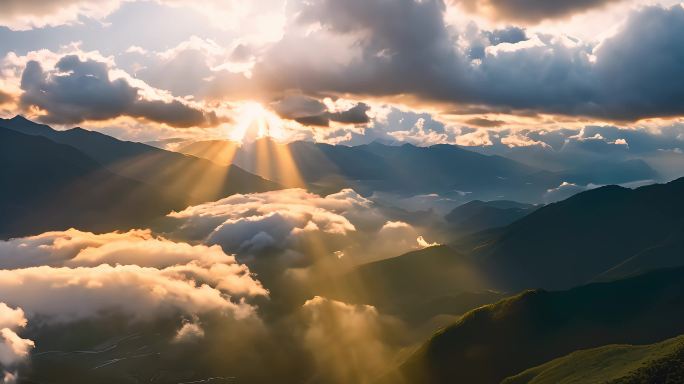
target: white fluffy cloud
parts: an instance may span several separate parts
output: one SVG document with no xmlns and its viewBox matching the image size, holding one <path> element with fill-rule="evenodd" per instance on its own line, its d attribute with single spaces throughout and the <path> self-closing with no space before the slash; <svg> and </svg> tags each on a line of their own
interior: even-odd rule
<svg viewBox="0 0 684 384">
<path fill-rule="evenodd" d="M 330 255 L 344 254 L 346 258 L 358 261 L 391 257 L 410 250 L 420 248 L 417 229 L 406 223 L 398 223 L 391 219 L 371 201 L 349 189 L 325 196 L 320 196 L 301 189 L 290 189 L 263 193 L 231 196 L 215 202 L 190 207 L 180 212 L 173 212 L 169 216 L 180 221 L 179 230 L 172 235 L 202 240 L 209 244 L 220 244 L 225 251 L 241 254 L 256 254 L 265 250 L 289 251 L 290 258 L 295 253 L 306 253 L 312 251 L 309 245 L 317 240 Z"/>
<path fill-rule="evenodd" d="M 27 325 L 27 321 L 21 308 L 10 308 L 7 304 L 0 302 L 0 367 L 6 369 L 10 369 L 27 358 L 34 345 L 32 340 L 21 338 L 16 332 Z M 16 380 L 16 373 L 4 371 L 3 376 L 2 383 L 14 383 Z"/>
<path fill-rule="evenodd" d="M 178 343 L 184 343 L 196 341 L 203 338 L 205 334 L 204 330 L 199 323 L 197 319 L 193 319 L 193 321 L 188 321 L 184 322 L 177 332 L 174 341 Z"/>
<path fill-rule="evenodd" d="M 596 188 L 596 185 L 590 185 L 584 186 L 564 181 L 558 187 L 549 189 L 547 191 L 544 195 L 544 199 L 546 203 L 551 203 L 563 200 L 568 198 L 578 193 L 583 192 L 589 189 Z"/>
<path fill-rule="evenodd" d="M 180 312 L 190 315 L 218 310 L 242 318 L 252 315 L 253 308 L 242 299 L 267 295 L 267 291 L 254 279 L 246 266 L 238 264 L 233 256 L 227 255 L 217 246 L 191 245 L 153 236 L 149 230 L 135 230 L 124 233 L 93 234 L 72 229 L 64 232 L 50 232 L 35 236 L 0 242 L 0 253 L 5 256 L 0 263 L 0 289 L 0 299 L 23 308 L 31 315 L 37 315 L 47 320 L 66 321 L 92 316 L 108 311 L 117 310 L 139 319 L 151 318 L 160 314 Z"/>
</svg>

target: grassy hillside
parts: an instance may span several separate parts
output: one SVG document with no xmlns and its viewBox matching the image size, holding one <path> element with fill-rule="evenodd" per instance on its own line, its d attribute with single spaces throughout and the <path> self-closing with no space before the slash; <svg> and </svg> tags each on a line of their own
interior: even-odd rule
<svg viewBox="0 0 684 384">
<path fill-rule="evenodd" d="M 347 301 L 374 305 L 384 312 L 396 314 L 409 321 L 419 322 L 441 314 L 459 315 L 479 306 L 497 301 L 504 296 L 500 293 L 489 290 L 490 284 L 478 273 L 469 259 L 448 246 L 437 246 L 418 251 L 414 251 L 392 258 L 361 265 L 345 275 L 338 286 L 352 288 L 341 292 L 326 293 Z"/>
<path fill-rule="evenodd" d="M 505 379 L 501 384 L 541 384 L 622 383 L 679 383 L 684 382 L 684 335 L 664 341 L 649 345 L 640 346 L 626 345 L 610 345 L 593 349 L 578 351 L 536 367 L 527 370 L 517 375 Z"/>
<path fill-rule="evenodd" d="M 530 291 L 468 313 L 460 321 L 436 334 L 402 366 L 401 371 L 410 383 L 497 383 L 509 376 L 577 350 L 617 343 L 641 344 L 651 343 L 684 333 L 684 268 L 658 271 L 627 279 L 606 283 L 597 283 L 559 292 Z"/>
<path fill-rule="evenodd" d="M 506 226 L 533 212 L 540 207 L 533 205 L 520 203 L 512 201 L 500 200 L 485 202 L 478 200 L 474 200 L 455 208 L 445 216 L 445 220 L 449 223 L 452 229 L 463 234 L 472 233 L 488 229 Z"/>
</svg>

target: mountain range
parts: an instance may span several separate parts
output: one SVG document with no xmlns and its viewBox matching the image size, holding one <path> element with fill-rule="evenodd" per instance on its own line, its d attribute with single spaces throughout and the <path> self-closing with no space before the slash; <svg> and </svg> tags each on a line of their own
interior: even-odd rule
<svg viewBox="0 0 684 384">
<path fill-rule="evenodd" d="M 684 297 L 684 179 L 634 188 L 611 185 L 588 190 L 561 201 L 544 205 L 514 201 L 540 202 L 544 192 L 572 176 L 589 183 L 632 167 L 634 178 L 651 172 L 638 161 L 629 161 L 626 167 L 583 172 L 542 170 L 498 156 L 486 156 L 454 146 L 390 146 L 377 143 L 353 147 L 297 142 L 285 145 L 266 138 L 242 147 L 228 141 L 194 142 L 173 152 L 79 128 L 61 131 L 17 117 L 0 121 L 0 212 L 0 237 L 6 238 L 74 227 L 97 232 L 159 226 L 168 212 L 236 193 L 252 193 L 297 186 L 321 193 L 352 187 L 369 196 L 378 191 L 408 196 L 419 194 L 458 194 L 467 201 L 444 216 L 433 211 L 410 212 L 400 207 L 375 203 L 391 220 L 449 235 L 447 243 L 319 276 L 312 287 L 286 285 L 299 271 L 290 270 L 270 299 L 275 310 L 261 309 L 265 322 L 274 321 L 279 332 L 310 297 L 321 296 L 373 310 L 412 331 L 386 336 L 402 347 L 400 363 L 384 376 L 382 383 L 551 383 L 560 377 L 580 382 L 588 377 L 614 383 L 638 383 L 681 378 L 682 342 Z M 158 332 L 173 336 L 176 323 L 136 324 L 137 336 L 125 339 L 126 320 L 113 317 L 106 321 L 30 328 L 30 337 L 42 341 L 26 376 L 41 382 L 58 375 L 72 381 L 88 371 L 93 380 L 119 382 L 133 372 L 148 381 L 177 382 L 234 375 L 269 382 L 291 370 L 286 358 L 268 356 L 280 365 L 270 373 L 253 366 L 243 368 L 235 358 L 227 365 L 204 350 L 207 345 L 218 352 L 233 340 L 211 340 L 185 348 L 159 339 Z M 202 324 L 221 335 L 226 322 L 209 317 Z M 448 325 L 412 350 L 417 336 L 422 341 L 435 324 Z M 54 353 L 67 345 L 71 351 L 93 350 L 84 357 L 78 352 Z M 278 269 L 267 257 L 257 261 Z M 282 301 L 283 292 L 292 294 L 296 299 Z M 109 366 L 124 355 L 126 363 Z M 270 340 L 258 349 L 273 349 Z M 311 368 L 302 361 L 297 372 Z M 254 269 L 263 282 L 269 276 Z M 66 339 L 75 332 L 79 339 Z M 254 260 L 243 261 L 252 268 Z M 317 273 L 314 266 L 305 273 Z"/>
<path fill-rule="evenodd" d="M 236 164 L 252 172 L 287 185 L 291 183 L 281 163 L 291 163 L 290 168 L 296 169 L 308 188 L 326 193 L 348 187 L 367 195 L 378 191 L 389 192 L 404 196 L 431 193 L 443 195 L 468 194 L 468 199 L 498 200 L 502 198 L 535 203 L 542 202 L 547 191 L 557 187 L 564 182 L 586 185 L 633 181 L 658 178 L 657 173 L 644 162 L 639 160 L 626 161 L 598 167 L 590 166 L 553 172 L 496 155 L 485 155 L 453 145 L 441 144 L 428 147 L 420 147 L 409 144 L 397 145 L 386 145 L 378 142 L 356 146 L 333 145 L 300 141 L 283 144 L 268 138 L 262 138 L 253 143 L 242 146 L 227 140 L 199 141 L 180 146 L 177 151 L 212 160 L 220 164 Z"/>
<path fill-rule="evenodd" d="M 100 133 L 79 128 L 57 131 L 45 125 L 37 124 L 19 116 L 12 119 L 0 120 L 3 177 L 2 204 L 6 213 L 0 225 L 0 234 L 4 237 L 30 234 L 45 230 L 77 227 L 93 230 L 110 230 L 141 226 L 175 209 L 181 209 L 191 204 L 216 200 L 234 193 L 261 192 L 281 188 L 278 184 L 249 173 L 236 166 L 220 166 L 207 160 L 159 149 L 144 144 L 122 141 Z"/>
<path fill-rule="evenodd" d="M 660 265 L 646 265 L 654 259 L 647 257 L 658 251 L 660 259 L 667 260 L 668 256 L 676 257 L 683 241 L 684 203 L 681 198 L 684 193 L 684 178 L 664 184 L 658 184 L 632 189 L 615 186 L 608 186 L 578 194 L 566 200 L 543 207 L 477 242 L 467 253 L 487 270 L 487 274 L 502 287 L 512 290 L 534 287 L 558 289 L 589 282 L 619 265 L 625 274 L 641 271 L 642 267 L 652 269 Z M 661 266 L 672 266 L 671 262 Z M 629 266 L 624 263 L 630 259 Z"/>
</svg>

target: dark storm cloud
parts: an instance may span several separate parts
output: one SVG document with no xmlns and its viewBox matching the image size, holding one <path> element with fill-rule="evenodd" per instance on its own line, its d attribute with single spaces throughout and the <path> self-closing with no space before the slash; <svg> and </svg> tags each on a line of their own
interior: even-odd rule
<svg viewBox="0 0 684 384">
<path fill-rule="evenodd" d="M 467 124 L 476 126 L 481 127 L 489 128 L 502 126 L 505 122 L 498 120 L 492 120 L 484 118 L 473 118 L 466 121 Z"/>
<path fill-rule="evenodd" d="M 332 121 L 347 124 L 365 124 L 371 121 L 367 113 L 371 109 L 366 103 L 359 103 L 348 110 L 339 112 L 327 112 L 317 115 L 297 117 L 293 119 L 303 125 L 312 126 L 329 126 L 331 120 Z"/>
<path fill-rule="evenodd" d="M 651 117 L 676 116 L 684 113 L 684 78 L 680 75 L 684 67 L 684 10 L 680 5 L 671 8 L 649 7 L 632 14 L 622 29 L 614 36 L 606 40 L 597 48 L 581 44 L 573 46 L 559 40 L 543 36 L 539 38 L 539 46 L 488 55 L 474 71 L 473 79 L 480 85 L 478 94 L 474 97 L 481 103 L 489 105 L 503 105 L 518 109 L 528 109 L 544 112 L 597 117 L 620 121 L 628 121 Z M 590 59 L 590 54 L 595 54 L 595 62 Z"/>
<path fill-rule="evenodd" d="M 668 9 L 657 7 L 649 7 L 631 17 L 621 33 L 601 45 L 596 53 L 598 58 L 594 72 L 600 81 L 598 102 L 603 108 L 600 114 L 626 119 L 634 119 L 642 117 L 669 116 L 684 114 L 684 44 L 684 9 L 679 4 Z"/>
<path fill-rule="evenodd" d="M 303 125 L 310 126 L 328 127 L 330 122 L 329 118 L 325 115 L 316 115 L 314 116 L 309 116 L 301 117 L 294 119 L 294 120 Z"/>
<path fill-rule="evenodd" d="M 280 117 L 297 121 L 301 124 L 309 126 L 329 126 L 330 121 L 348 124 L 364 124 L 370 121 L 369 117 L 367 113 L 371 108 L 365 103 L 359 103 L 355 105 L 347 110 L 335 112 L 329 112 L 327 106 L 317 99 L 302 95 L 289 95 L 278 101 L 271 104 L 272 107 Z"/>
<path fill-rule="evenodd" d="M 503 29 L 499 29 L 491 31 L 484 31 L 483 33 L 487 38 L 491 45 L 497 45 L 503 43 L 517 43 L 528 39 L 525 30 L 521 28 L 511 26 Z"/>
<path fill-rule="evenodd" d="M 288 3 L 291 13 L 295 15 L 298 25 L 319 24 L 332 33 L 343 35 L 362 35 L 353 47 L 358 48 L 360 57 L 348 63 L 326 62 L 326 52 L 312 51 L 303 53 L 311 56 L 292 61 L 293 49 L 297 46 L 307 46 L 306 37 L 288 35 L 271 49 L 253 70 L 254 78 L 268 90 L 299 89 L 307 93 L 342 92 L 382 95 L 402 93 L 406 91 L 429 94 L 446 90 L 461 82 L 466 64 L 455 50 L 451 32 L 444 26 L 443 15 L 445 4 L 440 0 L 427 0 L 419 2 L 411 0 L 387 1 L 368 1 L 364 0 L 332 1 L 323 0 L 303 3 Z M 242 88 L 233 78 L 225 80 L 221 87 L 235 90 Z"/>
<path fill-rule="evenodd" d="M 684 9 L 678 5 L 670 8 L 646 7 L 634 12 L 615 35 L 599 44 L 572 41 L 565 37 L 529 33 L 516 26 L 491 31 L 481 30 L 474 23 L 460 32 L 443 21 L 446 6 L 443 0 L 353 0 L 343 1 L 321 0 L 287 2 L 288 23 L 283 39 L 261 50 L 240 46 L 235 52 L 240 58 L 259 56 L 249 78 L 239 73 L 210 69 L 205 51 L 188 49 L 167 60 L 146 60 L 131 53 L 117 56 L 117 65 L 156 87 L 168 90 L 178 96 L 191 94 L 197 99 L 279 99 L 293 91 L 316 98 L 344 94 L 380 97 L 402 95 L 420 98 L 426 102 L 437 101 L 450 103 L 452 109 L 466 110 L 476 108 L 483 114 L 490 112 L 533 115 L 545 113 L 592 117 L 615 121 L 631 121 L 643 118 L 676 116 L 684 114 L 684 43 Z M 581 1 L 485 0 L 501 12 L 514 8 L 533 17 L 563 15 L 605 3 L 598 1 Z M 322 111 L 292 115 L 280 111 L 281 116 L 318 125 L 327 125 L 335 116 L 321 116 Z M 134 6 L 127 5 L 107 20 L 116 29 L 128 25 L 116 15 Z M 153 47 L 147 36 L 132 28 L 136 35 L 142 35 L 143 48 Z M 155 7 L 153 3 L 142 3 L 136 7 Z M 354 122 L 364 121 L 364 114 L 358 114 Z M 35 35 L 31 41 L 40 42 L 43 36 Z M 10 32 L 0 30 L 0 40 L 5 36 Z M 124 50 L 132 45 L 128 37 Z M 138 20 L 133 25 L 144 24 L 144 20 Z M 523 11 L 531 6 L 539 10 Z M 89 46 L 86 32 L 84 46 Z M 349 121 L 345 115 L 337 120 Z"/>
<path fill-rule="evenodd" d="M 370 122 L 367 113 L 370 109 L 368 105 L 364 103 L 358 103 L 353 107 L 348 110 L 339 112 L 331 113 L 329 115 L 330 120 L 337 122 L 349 124 L 362 124 Z"/>
<path fill-rule="evenodd" d="M 544 112 L 597 117 L 620 121 L 627 121 L 650 117 L 676 116 L 684 113 L 684 78 L 680 75 L 684 67 L 684 9 L 678 5 L 670 8 L 648 7 L 631 15 L 621 30 L 614 36 L 606 40 L 598 47 L 581 44 L 572 45 L 555 38 L 540 36 L 537 46 L 489 55 L 474 69 L 472 78 L 479 85 L 473 98 L 482 104 L 507 106 L 517 109 L 528 109 Z M 595 61 L 591 61 L 591 54 L 595 55 Z"/>
<path fill-rule="evenodd" d="M 21 87 L 24 92 L 19 100 L 24 108 L 37 107 L 46 112 L 42 120 L 49 123 L 68 124 L 75 124 L 88 120 L 104 120 L 124 115 L 141 118 L 178 127 L 201 126 L 216 123 L 216 115 L 208 114 L 177 101 L 167 102 L 146 100 L 140 97 L 138 88 L 133 87 L 124 79 L 110 80 L 107 64 L 91 60 L 81 61 L 75 54 L 60 58 L 53 71 L 45 71 L 37 61 L 30 61 L 24 70 L 21 81 Z"/>
<path fill-rule="evenodd" d="M 320 101 L 314 98 L 302 95 L 289 95 L 278 101 L 271 104 L 273 108 L 281 117 L 289 119 L 295 119 L 304 117 L 322 115 L 328 108 Z"/>
<path fill-rule="evenodd" d="M 538 0 L 462 0 L 461 2 L 467 10 L 478 13 L 485 13 L 490 17 L 498 21 L 502 20 L 529 23 L 536 23 L 548 19 L 563 18 L 611 3 L 617 2 L 621 0 L 566 0 L 560 1 Z"/>
<path fill-rule="evenodd" d="M 515 28 L 481 33 L 472 48 L 487 40 L 490 45 L 479 47 L 479 53 L 459 48 L 455 42 L 459 37 L 443 22 L 444 2 L 436 0 L 363 1 L 359 0 L 339 1 L 318 0 L 304 3 L 296 11 L 300 24 L 319 23 L 331 33 L 357 38 L 355 45 L 359 50 L 359 57 L 346 63 L 324 61 L 325 54 L 292 62 L 291 50 L 295 41 L 301 45 L 306 37 L 286 37 L 272 48 L 253 70 L 254 83 L 274 92 L 297 88 L 306 94 L 335 93 L 352 93 L 378 96 L 408 94 L 428 100 L 482 106 L 489 110 L 508 109 L 515 113 L 549 113 L 603 118 L 616 121 L 628 121 L 651 117 L 676 116 L 684 113 L 684 78 L 680 75 L 684 67 L 684 9 L 678 5 L 671 8 L 649 7 L 633 13 L 619 32 L 598 46 L 547 35 L 526 36 L 525 31 Z M 229 93 L 249 88 L 234 78 L 218 87 Z"/>
</svg>

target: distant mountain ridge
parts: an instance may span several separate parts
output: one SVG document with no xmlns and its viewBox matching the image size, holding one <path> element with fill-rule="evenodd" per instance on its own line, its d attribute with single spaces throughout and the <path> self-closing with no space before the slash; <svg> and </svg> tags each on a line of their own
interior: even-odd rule
<svg viewBox="0 0 684 384">
<path fill-rule="evenodd" d="M 236 193 L 260 192 L 281 188 L 278 184 L 249 173 L 234 165 L 224 167 L 203 159 L 185 155 L 134 142 L 122 141 L 98 132 L 75 128 L 64 131 L 56 131 L 46 125 L 38 124 L 19 116 L 8 120 L 0 119 L 0 126 L 27 134 L 45 137 L 55 142 L 72 146 L 115 173 L 188 196 L 188 204 L 215 200 Z"/>
<path fill-rule="evenodd" d="M 486 202 L 479 200 L 474 200 L 455 208 L 445 216 L 445 220 L 449 223 L 454 230 L 463 233 L 470 233 L 505 226 L 533 212 L 540 207 L 533 205 L 504 200 L 497 200 Z"/>
<path fill-rule="evenodd" d="M 410 144 L 388 145 L 377 142 L 356 146 L 335 145 L 298 141 L 287 144 L 280 143 L 268 138 L 263 138 L 254 143 L 243 146 L 229 140 L 215 140 L 194 142 L 177 148 L 179 152 L 209 159 L 221 164 L 234 163 L 250 171 L 286 184 L 287 180 L 275 174 L 264 174 L 264 169 L 275 170 L 277 158 L 257 154 L 265 148 L 277 148 L 277 152 L 287 154 L 304 180 L 310 188 L 328 192 L 345 187 L 350 187 L 364 194 L 369 194 L 375 191 L 388 192 L 404 195 L 414 195 L 427 193 L 452 194 L 457 192 L 470 193 L 472 198 L 488 200 L 506 199 L 530 202 L 542 202 L 548 190 L 555 188 L 565 182 L 600 185 L 608 183 L 624 182 L 657 178 L 657 174 L 642 160 L 600 164 L 572 170 L 552 172 L 496 155 L 485 155 L 455 145 L 441 144 L 421 148 Z"/>
<path fill-rule="evenodd" d="M 265 159 L 257 154 L 261 148 L 277 148 L 277 152 L 289 155 L 302 178 L 311 188 L 327 192 L 349 187 L 367 195 L 377 190 L 405 195 L 414 195 L 424 193 L 454 193 L 458 191 L 469 192 L 492 199 L 501 194 L 510 195 L 512 199 L 538 199 L 544 191 L 558 185 L 561 181 L 555 176 L 538 169 L 502 157 L 483 155 L 450 145 L 436 145 L 429 147 L 419 147 L 409 144 L 390 146 L 378 143 L 356 146 L 333 145 L 300 141 L 284 144 L 265 138 L 241 148 L 235 148 L 235 144 L 228 141 L 213 141 L 192 143 L 177 150 L 181 152 L 211 159 L 215 159 L 227 151 L 234 151 L 236 155 L 227 157 L 230 161 L 258 174 L 262 168 L 277 168 L 276 164 L 262 164 L 276 159 Z M 274 180 L 285 182 L 275 175 Z"/>
<path fill-rule="evenodd" d="M 99 133 L 76 128 L 65 131 L 57 131 L 45 125 L 37 124 L 20 117 L 0 121 L 1 149 L 0 159 L 2 188 L 0 192 L 0 206 L 4 216 L 0 220 L 0 237 L 28 235 L 44 231 L 74 227 L 87 230 L 106 231 L 144 226 L 173 210 L 181 209 L 191 204 L 219 199 L 234 193 L 262 192 L 280 188 L 277 184 L 249 173 L 236 166 L 222 167 L 209 161 L 159 149 L 142 144 L 121 141 Z"/>
<path fill-rule="evenodd" d="M 95 231 L 108 231 L 139 226 L 167 213 L 169 208 L 182 206 L 186 200 L 185 196 L 172 195 L 162 189 L 113 173 L 71 146 L 56 143 L 44 137 L 27 135 L 10 130 L 0 128 L 0 184 L 4 186 L 0 190 L 0 237 L 18 236 L 71 227 L 85 228 Z"/>
</svg>

